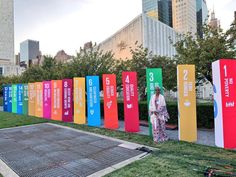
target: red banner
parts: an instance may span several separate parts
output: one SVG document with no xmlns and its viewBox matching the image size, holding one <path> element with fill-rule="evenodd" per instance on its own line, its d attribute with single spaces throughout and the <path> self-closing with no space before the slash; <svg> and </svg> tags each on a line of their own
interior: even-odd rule
<svg viewBox="0 0 236 177">
<path fill-rule="evenodd" d="M 117 106 L 116 85 L 116 75 L 114 74 L 104 74 L 103 77 L 103 82 L 104 100 L 104 124 L 105 128 L 112 129 L 116 129 L 119 127 L 118 122 L 118 110 Z"/>
<path fill-rule="evenodd" d="M 73 98 L 72 94 L 73 88 L 73 83 L 72 79 L 64 79 L 62 84 L 63 88 L 63 97 L 62 114 L 62 121 L 65 122 L 73 122 L 73 108 L 72 110 L 73 106 L 72 99 Z"/>
<path fill-rule="evenodd" d="M 124 111 L 125 127 L 125 131 L 130 132 L 138 132 L 139 130 L 139 119 L 138 100 L 137 79 L 137 73 L 135 72 L 122 72 L 123 91 L 124 99 Z"/>
</svg>

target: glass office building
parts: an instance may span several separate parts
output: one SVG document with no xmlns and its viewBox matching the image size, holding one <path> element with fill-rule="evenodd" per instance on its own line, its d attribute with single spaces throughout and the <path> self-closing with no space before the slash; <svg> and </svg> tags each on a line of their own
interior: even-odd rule
<svg viewBox="0 0 236 177">
<path fill-rule="evenodd" d="M 207 22 L 208 15 L 208 11 L 207 7 L 206 0 L 196 0 L 196 4 L 197 16 L 197 29 L 198 35 L 202 36 L 203 35 L 202 33 L 202 29 L 203 25 Z"/>
<path fill-rule="evenodd" d="M 149 16 L 150 17 L 157 19 L 162 22 L 166 24 L 167 25 L 172 27 L 172 1 L 170 0 L 142 0 L 143 13 Z"/>
</svg>

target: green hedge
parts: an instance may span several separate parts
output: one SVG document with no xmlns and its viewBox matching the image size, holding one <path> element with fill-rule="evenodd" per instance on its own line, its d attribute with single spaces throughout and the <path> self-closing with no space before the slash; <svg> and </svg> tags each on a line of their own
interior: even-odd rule
<svg viewBox="0 0 236 177">
<path fill-rule="evenodd" d="M 205 128 L 210 129 L 214 128 L 213 107 L 213 105 L 209 104 L 198 104 L 197 107 L 197 124 L 199 128 Z M 178 124 L 178 108 L 176 103 L 167 103 L 167 107 L 170 118 L 168 122 L 170 124 Z M 147 105 L 145 102 L 141 103 L 143 102 L 139 103 L 139 108 L 140 120 L 148 120 L 148 112 Z M 122 120 L 124 119 L 124 108 L 123 103 L 118 103 L 118 111 L 119 119 Z M 104 115 L 103 110 L 103 103 L 101 103 L 102 116 Z"/>
</svg>

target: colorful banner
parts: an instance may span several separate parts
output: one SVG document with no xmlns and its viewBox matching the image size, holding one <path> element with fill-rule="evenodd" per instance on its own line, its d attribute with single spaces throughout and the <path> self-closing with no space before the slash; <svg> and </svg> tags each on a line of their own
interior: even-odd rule
<svg viewBox="0 0 236 177">
<path fill-rule="evenodd" d="M 9 95 L 8 89 L 8 85 L 4 85 L 3 88 L 3 111 L 6 112 L 8 111 L 8 93 Z"/>
<path fill-rule="evenodd" d="M 43 84 L 43 117 L 47 119 L 50 119 L 51 117 L 51 98 L 52 100 L 51 95 L 52 91 L 51 86 L 51 81 L 44 81 Z"/>
<path fill-rule="evenodd" d="M 23 84 L 23 113 L 24 115 L 28 115 L 28 84 Z"/>
<path fill-rule="evenodd" d="M 51 81 L 52 87 L 52 100 L 51 105 L 52 103 L 51 118 L 52 120 L 56 120 L 61 121 L 62 119 L 62 80 L 53 80 Z"/>
<path fill-rule="evenodd" d="M 150 100 L 152 95 L 155 94 L 155 89 L 156 87 L 160 87 L 161 88 L 161 92 L 163 95 L 162 73 L 162 69 L 160 68 L 147 68 L 146 70 L 146 74 L 147 90 L 147 96 L 148 108 L 149 110 L 149 106 Z M 148 115 L 149 125 L 149 135 L 152 136 L 152 126 L 150 122 L 150 118 Z"/>
<path fill-rule="evenodd" d="M 17 113 L 17 85 L 12 85 L 12 113 Z"/>
<path fill-rule="evenodd" d="M 35 116 L 35 106 L 36 102 L 35 104 L 36 98 L 36 91 L 35 84 L 33 83 L 29 83 L 28 86 L 28 98 L 29 96 L 28 101 L 28 114 L 31 116 Z"/>
<path fill-rule="evenodd" d="M 10 85 L 8 85 L 8 96 L 7 100 L 8 100 L 7 108 L 7 112 L 12 112 L 12 86 Z"/>
<path fill-rule="evenodd" d="M 17 114 L 23 114 L 23 85 L 21 84 L 17 84 Z"/>
<path fill-rule="evenodd" d="M 236 61 L 228 59 L 223 59 L 217 61 L 212 64 L 212 71 L 214 91 L 214 100 L 215 134 L 215 142 L 216 146 L 229 149 L 236 149 L 236 72 L 235 74 L 236 68 Z"/>
<path fill-rule="evenodd" d="M 103 77 L 103 83 L 104 101 L 104 127 L 110 129 L 115 129 L 119 128 L 118 119 L 118 115 L 117 100 L 116 81 L 116 75 L 114 74 L 104 74 Z"/>
<path fill-rule="evenodd" d="M 99 80 L 99 76 L 87 76 L 86 79 L 87 97 L 87 106 L 88 124 L 90 126 L 101 126 L 101 121 L 100 104 L 100 93 Z"/>
<path fill-rule="evenodd" d="M 39 82 L 35 83 L 36 90 L 36 94 L 35 107 L 35 116 L 41 118 L 43 117 L 43 84 L 42 82 Z"/>
<path fill-rule="evenodd" d="M 63 87 L 62 98 L 63 98 L 62 111 L 62 121 L 65 122 L 73 122 L 73 94 L 72 96 L 73 92 L 73 80 L 71 79 L 63 79 L 62 83 Z"/>
<path fill-rule="evenodd" d="M 135 72 L 122 72 L 123 91 L 124 99 L 124 111 L 125 127 L 125 131 L 130 132 L 138 132 L 139 130 L 139 118 L 138 99 L 137 80 L 137 73 Z"/>
<path fill-rule="evenodd" d="M 86 124 L 86 114 L 85 91 L 85 78 L 74 78 L 74 123 L 81 124 Z"/>
<path fill-rule="evenodd" d="M 179 140 L 190 142 L 194 142 L 197 141 L 197 130 L 196 109 L 196 103 L 195 82 L 195 66 L 193 65 L 178 65 L 177 69 L 177 73 L 178 99 L 179 123 Z"/>
</svg>

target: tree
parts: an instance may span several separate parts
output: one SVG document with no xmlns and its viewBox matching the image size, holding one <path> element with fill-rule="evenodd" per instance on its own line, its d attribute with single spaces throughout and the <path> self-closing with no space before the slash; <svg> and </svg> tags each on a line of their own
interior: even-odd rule
<svg viewBox="0 0 236 177">
<path fill-rule="evenodd" d="M 216 30 L 206 25 L 203 28 L 203 37 L 198 36 L 194 37 L 190 34 L 184 35 L 182 36 L 181 40 L 176 43 L 175 46 L 177 53 L 176 57 L 178 64 L 194 64 L 196 67 L 196 73 L 198 73 L 197 77 L 201 78 L 205 78 L 211 82 L 212 82 L 212 77 L 211 66 L 212 62 L 222 58 L 234 58 L 236 55 L 236 51 L 234 47 L 233 40 L 229 38 L 229 34 L 228 30 L 225 34 L 222 30 Z"/>
</svg>

